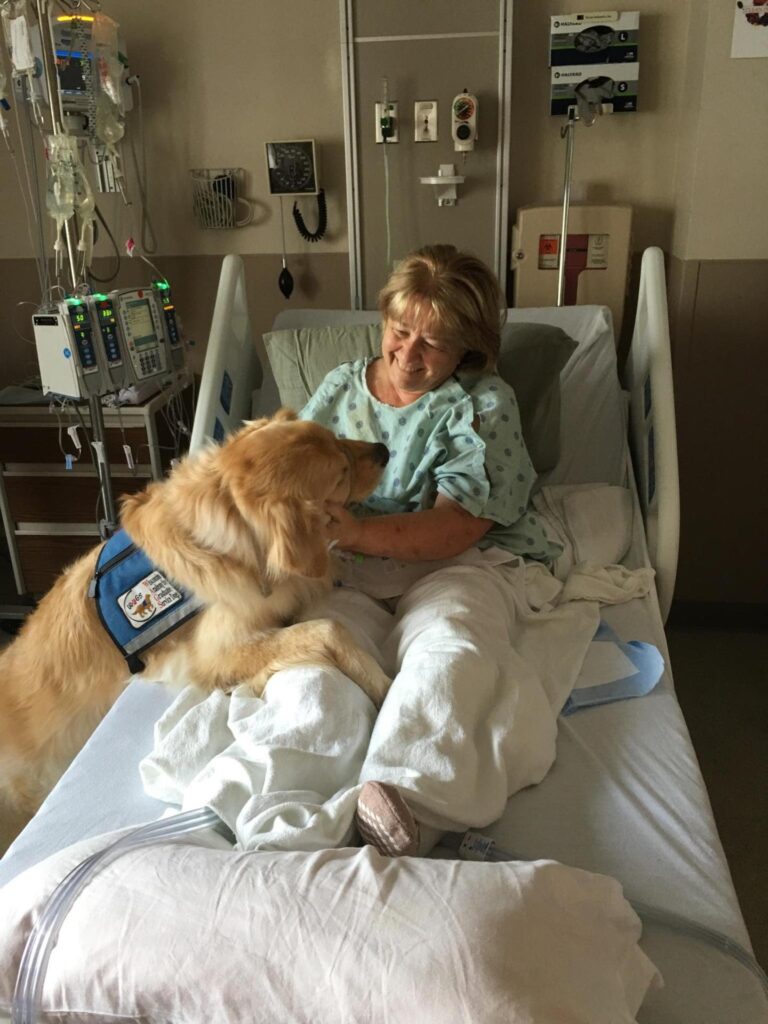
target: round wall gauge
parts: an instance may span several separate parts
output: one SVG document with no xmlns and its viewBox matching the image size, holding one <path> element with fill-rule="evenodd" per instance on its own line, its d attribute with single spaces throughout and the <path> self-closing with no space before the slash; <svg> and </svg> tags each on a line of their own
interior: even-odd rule
<svg viewBox="0 0 768 1024">
<path fill-rule="evenodd" d="M 270 193 L 274 195 L 305 195 L 318 193 L 314 140 L 297 140 L 299 141 L 271 142 L 266 144 L 267 167 Z"/>
</svg>

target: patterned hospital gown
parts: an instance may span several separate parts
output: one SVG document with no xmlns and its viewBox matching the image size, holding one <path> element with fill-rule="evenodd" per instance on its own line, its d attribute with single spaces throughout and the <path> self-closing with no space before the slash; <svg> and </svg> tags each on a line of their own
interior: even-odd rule
<svg viewBox="0 0 768 1024">
<path fill-rule="evenodd" d="M 519 411 L 513 390 L 497 374 L 458 372 L 441 386 L 401 409 L 381 402 L 370 393 L 365 377 L 370 358 L 343 364 L 330 372 L 300 414 L 300 418 L 316 421 L 340 437 L 384 443 L 391 453 L 389 462 L 374 493 L 354 510 L 359 514 L 389 514 L 432 508 L 438 492 L 460 504 L 472 515 L 493 520 L 495 524 L 478 544 L 483 548 L 495 546 L 535 560 L 551 562 L 563 549 L 548 538 L 540 518 L 528 505 L 536 474 L 522 436 Z"/>
</svg>

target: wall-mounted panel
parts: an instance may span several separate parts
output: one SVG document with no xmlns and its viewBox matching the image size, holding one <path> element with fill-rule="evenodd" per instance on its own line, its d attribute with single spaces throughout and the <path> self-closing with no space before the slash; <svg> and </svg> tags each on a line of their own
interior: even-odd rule
<svg viewBox="0 0 768 1024">
<path fill-rule="evenodd" d="M 420 245 L 447 242 L 471 250 L 491 265 L 494 261 L 497 144 L 498 138 L 498 36 L 467 39 L 417 40 L 358 44 L 357 51 L 357 133 L 363 274 L 365 305 L 370 306 L 388 273 L 387 253 L 393 262 Z M 478 98 L 478 139 L 472 153 L 456 153 L 451 135 L 451 105 L 455 96 L 466 89 Z M 375 104 L 381 97 L 386 77 L 389 99 L 398 101 L 400 116 L 398 144 L 375 143 Z M 454 164 L 457 175 L 465 176 L 465 182 L 458 185 L 456 206 L 438 206 L 435 187 L 420 183 L 420 177 L 436 176 L 441 164 Z M 438 102 L 438 142 L 414 142 L 414 101 L 430 99 Z"/>
<path fill-rule="evenodd" d="M 383 7 L 368 0 L 341 0 L 342 38 L 349 64 L 344 80 L 349 109 L 345 124 L 348 153 L 348 206 L 352 302 L 370 308 L 393 265 L 415 247 L 447 242 L 474 252 L 505 277 L 507 260 L 508 100 L 511 0 L 481 0 L 472 6 L 445 0 L 416 5 L 401 0 Z M 472 147 L 459 145 L 452 133 L 454 99 L 466 92 L 477 98 L 477 140 Z M 377 104 L 397 103 L 397 140 L 377 142 Z M 415 104 L 426 101 L 436 104 L 436 138 L 425 141 L 415 136 L 417 121 Z M 420 179 L 458 177 L 453 197 L 446 196 L 443 182 L 431 184 Z"/>
</svg>

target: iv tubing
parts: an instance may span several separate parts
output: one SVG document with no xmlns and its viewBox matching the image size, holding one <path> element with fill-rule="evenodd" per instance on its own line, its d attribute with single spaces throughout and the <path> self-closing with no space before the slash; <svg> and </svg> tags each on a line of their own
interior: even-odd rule
<svg viewBox="0 0 768 1024">
<path fill-rule="evenodd" d="M 189 833 L 216 826 L 221 819 L 209 808 L 199 808 L 156 821 L 132 831 L 105 848 L 91 855 L 74 868 L 56 888 L 43 909 L 27 940 L 22 956 L 12 1002 L 11 1018 L 12 1024 L 37 1024 L 47 965 L 64 919 L 78 895 L 94 874 L 128 850 L 164 841 L 169 841 Z"/>
<path fill-rule="evenodd" d="M 628 897 L 624 897 L 643 921 L 661 925 L 679 933 L 690 936 L 711 946 L 734 959 L 753 974 L 768 995 L 768 977 L 753 956 L 737 942 L 721 932 L 698 923 L 683 916 Z M 446 836 L 441 844 L 458 851 L 461 858 L 460 846 L 463 838 L 471 835 L 479 840 L 483 852 L 479 857 L 471 858 L 500 863 L 515 860 L 525 861 L 531 859 L 519 857 L 508 851 L 498 848 L 494 841 L 477 833 L 468 833 L 464 836 Z"/>
</svg>

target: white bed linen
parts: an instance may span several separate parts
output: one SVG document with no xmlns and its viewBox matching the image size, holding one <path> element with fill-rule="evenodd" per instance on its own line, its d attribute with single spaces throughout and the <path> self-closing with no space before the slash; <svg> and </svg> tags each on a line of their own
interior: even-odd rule
<svg viewBox="0 0 768 1024">
<path fill-rule="evenodd" d="M 401 599 L 394 617 L 365 595 L 342 587 L 332 591 L 321 612 L 342 622 L 355 637 L 374 638 L 384 669 L 396 678 L 378 715 L 360 690 L 336 670 L 307 665 L 279 672 L 269 682 L 262 699 L 245 687 L 207 697 L 195 688 L 185 688 L 157 726 L 154 751 L 140 766 L 147 792 L 187 809 L 211 806 L 234 833 L 243 849 L 316 849 L 349 843 L 360 784 L 368 779 L 396 783 L 407 795 L 421 822 L 440 831 L 487 825 L 502 813 L 509 794 L 541 781 L 554 759 L 557 716 L 571 690 L 600 619 L 596 601 L 559 601 L 566 588 L 541 565 L 458 565 L 428 574 Z M 625 600 L 624 586 L 614 586 L 605 599 Z M 646 593 L 651 582 L 640 570 L 637 586 Z"/>
<path fill-rule="evenodd" d="M 302 853 L 237 853 L 208 845 L 210 833 L 193 835 L 183 842 L 128 852 L 97 874 L 81 893 L 65 919 L 47 971 L 43 1004 L 58 1019 L 132 1020 L 148 1024 L 203 1024 L 207 1022 L 311 1024 L 334 1021 L 403 1024 L 562 1024 L 565 1019 L 593 1024 L 630 1024 L 657 971 L 637 945 L 642 928 L 614 880 L 549 862 L 494 864 L 384 858 L 370 847 Z M 60 879 L 101 844 L 91 839 L 35 867 L 0 892 L 0 911 L 9 928 L 0 930 L 0 1009 L 10 1003 L 14 971 L 32 918 Z"/>
<path fill-rule="evenodd" d="M 621 882 L 628 896 L 675 911 L 726 934 L 748 949 L 750 945 L 689 737 L 668 671 L 655 691 L 649 696 L 589 709 L 560 720 L 556 762 L 544 782 L 511 798 L 499 824 L 485 831 L 495 836 L 500 846 L 522 856 L 554 858 L 571 865 L 609 874 Z M 137 762 L 151 750 L 153 724 L 174 696 L 158 686 L 134 680 L 94 733 L 35 818 L 0 862 L 0 884 L 81 838 L 159 817 L 168 807 L 142 793 Z M 742 966 L 697 941 L 653 926 L 644 928 L 643 947 L 665 977 L 665 989 L 650 994 L 638 1018 L 644 1024 L 754 1024 L 768 1020 L 768 1004 L 758 984 Z M 654 643 L 667 655 L 653 592 L 646 598 L 605 610 L 605 618 L 624 640 L 639 639 Z M 642 538 L 637 535 L 628 562 L 642 564 Z"/>
</svg>

